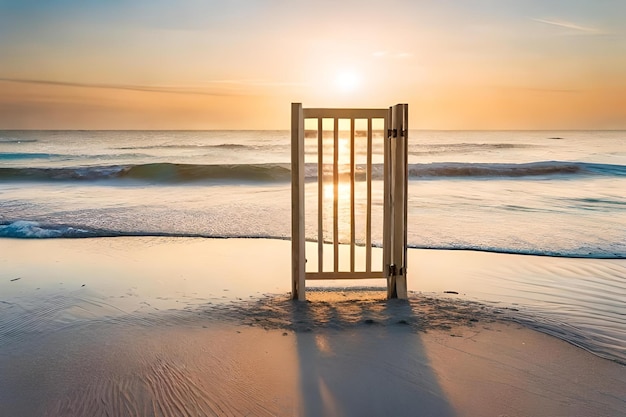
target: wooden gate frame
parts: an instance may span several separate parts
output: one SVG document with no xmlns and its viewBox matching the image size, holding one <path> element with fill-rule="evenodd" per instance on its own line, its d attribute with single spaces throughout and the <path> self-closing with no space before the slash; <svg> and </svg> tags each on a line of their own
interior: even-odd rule
<svg viewBox="0 0 626 417">
<path fill-rule="evenodd" d="M 385 278 L 387 282 L 387 297 L 407 299 L 406 264 L 407 231 L 408 141 L 408 104 L 398 104 L 387 109 L 349 109 L 303 108 L 301 103 L 292 103 L 291 112 L 292 236 L 292 299 L 306 300 L 305 280 L 310 279 L 358 279 Z M 349 119 L 351 123 L 351 149 L 354 153 L 354 119 L 368 119 L 367 181 L 366 258 L 366 272 L 354 272 L 354 169 L 351 172 L 351 271 L 339 271 L 338 252 L 338 216 L 337 212 L 338 190 L 338 119 Z M 318 207 L 318 272 L 306 272 L 304 191 L 305 185 L 304 140 L 304 119 L 318 119 L 318 172 L 322 172 L 322 120 L 326 118 L 334 119 L 334 151 L 333 174 L 334 189 L 333 208 L 334 225 L 333 236 L 334 258 L 334 272 L 324 272 L 322 267 L 323 235 L 321 212 Z M 383 271 L 371 271 L 371 184 L 372 162 L 372 119 L 384 119 L 384 148 L 383 259 Z M 321 205 L 322 185 L 321 176 L 318 174 L 318 204 Z M 351 154 L 351 164 L 353 168 L 354 155 Z"/>
</svg>

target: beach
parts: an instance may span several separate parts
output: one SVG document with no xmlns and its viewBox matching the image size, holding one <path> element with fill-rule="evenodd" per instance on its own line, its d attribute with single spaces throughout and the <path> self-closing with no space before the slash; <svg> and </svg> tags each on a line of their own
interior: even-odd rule
<svg viewBox="0 0 626 417">
<path fill-rule="evenodd" d="M 306 303 L 290 301 L 289 241 L 268 239 L 222 239 L 151 237 L 29 240 L 0 239 L 0 391 L 1 415 L 14 416 L 189 416 L 193 415 L 466 416 L 616 416 L 626 414 L 626 370 L 618 358 L 610 360 L 573 345 L 581 341 L 564 334 L 561 339 L 530 329 L 527 310 L 507 301 L 515 292 L 491 288 L 476 276 L 499 273 L 513 275 L 516 269 L 587 271 L 602 267 L 621 278 L 626 266 L 625 260 L 569 259 L 463 251 L 409 250 L 409 301 L 385 300 L 384 281 L 329 282 L 310 284 Z M 481 302 L 481 297 L 497 297 L 503 300 L 502 304 Z M 467 292 L 474 285 L 480 292 Z"/>
</svg>

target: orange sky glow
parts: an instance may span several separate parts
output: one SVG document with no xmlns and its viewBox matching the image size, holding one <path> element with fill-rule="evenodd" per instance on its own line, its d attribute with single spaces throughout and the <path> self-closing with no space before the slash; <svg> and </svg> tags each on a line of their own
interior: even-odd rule
<svg viewBox="0 0 626 417">
<path fill-rule="evenodd" d="M 626 129 L 626 2 L 606 0 L 509 2 L 482 0 L 432 2 L 399 0 L 359 2 L 245 0 L 229 2 L 187 0 L 112 2 L 66 0 L 57 2 L 0 0 L 0 129 L 288 129 L 290 102 L 301 102 L 307 107 L 385 107 L 402 101 L 410 104 L 410 128 L 423 129 Z"/>
</svg>

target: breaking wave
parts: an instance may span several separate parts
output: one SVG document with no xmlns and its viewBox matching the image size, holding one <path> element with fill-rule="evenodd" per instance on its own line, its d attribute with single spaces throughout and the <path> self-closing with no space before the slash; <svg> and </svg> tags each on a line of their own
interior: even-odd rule
<svg viewBox="0 0 626 417">
<path fill-rule="evenodd" d="M 14 152 L 16 153 L 8 152 L 6 153 L 0 153 L 0 160 L 8 160 L 6 161 L 15 160 L 41 159 L 48 159 L 60 156 L 55 154 L 41 153 L 22 153 Z"/>
<path fill-rule="evenodd" d="M 595 175 L 608 176 L 626 176 L 626 166 L 622 165 L 601 164 L 577 162 L 545 161 L 539 162 L 517 164 L 497 163 L 445 163 L 415 164 L 409 165 L 409 177 L 517 177 L 540 176 L 569 175 L 586 175 L 591 176 Z"/>
<path fill-rule="evenodd" d="M 77 167 L 67 168 L 0 168 L 0 181 L 92 181 L 115 180 L 131 180 L 158 184 L 194 182 L 203 181 L 229 181 L 265 182 L 288 181 L 290 177 L 289 164 L 232 164 L 210 165 L 160 163 L 151 163 L 149 164 Z"/>
<path fill-rule="evenodd" d="M 0 168 L 0 181 L 32 181 L 36 182 L 55 181 L 100 181 L 125 180 L 159 184 L 177 184 L 181 183 L 233 181 L 246 182 L 286 182 L 290 180 L 290 164 L 218 164 L 214 165 L 161 163 L 148 164 L 74 167 L 57 168 L 17 167 Z M 521 164 L 475 163 L 445 163 L 409 164 L 409 179 L 430 178 L 475 178 L 486 177 L 494 179 L 539 176 L 570 176 L 574 175 L 597 176 L 626 176 L 626 166 L 619 165 L 572 162 L 547 161 Z M 306 180 L 317 180 L 317 164 L 306 164 L 305 171 Z M 372 168 L 372 178 L 379 180 L 383 178 L 383 164 L 374 164 Z M 360 181 L 366 179 L 366 165 L 357 165 L 355 171 L 356 180 Z M 324 165 L 325 177 L 332 176 L 333 164 Z M 338 168 L 341 176 L 349 175 L 349 166 L 343 165 Z"/>
</svg>

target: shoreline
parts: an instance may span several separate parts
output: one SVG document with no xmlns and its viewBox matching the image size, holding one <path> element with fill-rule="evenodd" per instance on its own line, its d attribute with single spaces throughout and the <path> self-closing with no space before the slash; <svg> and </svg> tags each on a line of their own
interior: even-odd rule
<svg viewBox="0 0 626 417">
<path fill-rule="evenodd" d="M 308 291 L 306 303 L 291 302 L 287 293 L 290 287 L 289 242 L 258 239 L 126 238 L 63 240 L 0 240 L 0 401 L 12 415 L 243 415 L 416 415 L 465 416 L 617 415 L 626 412 L 626 403 L 621 396 L 626 390 L 625 366 L 596 356 L 573 345 L 509 320 L 523 313 L 511 301 L 511 292 L 528 290 L 511 276 L 528 276 L 528 270 L 549 278 L 557 274 L 569 279 L 583 270 L 622 272 L 623 262 L 569 260 L 565 263 L 510 255 L 410 250 L 409 273 L 410 301 L 385 300 L 384 281 L 318 282 Z M 509 277 L 499 288 L 493 288 L 494 277 Z M 460 294 L 443 294 L 442 287 Z M 494 298 L 502 304 L 484 304 Z"/>
</svg>

